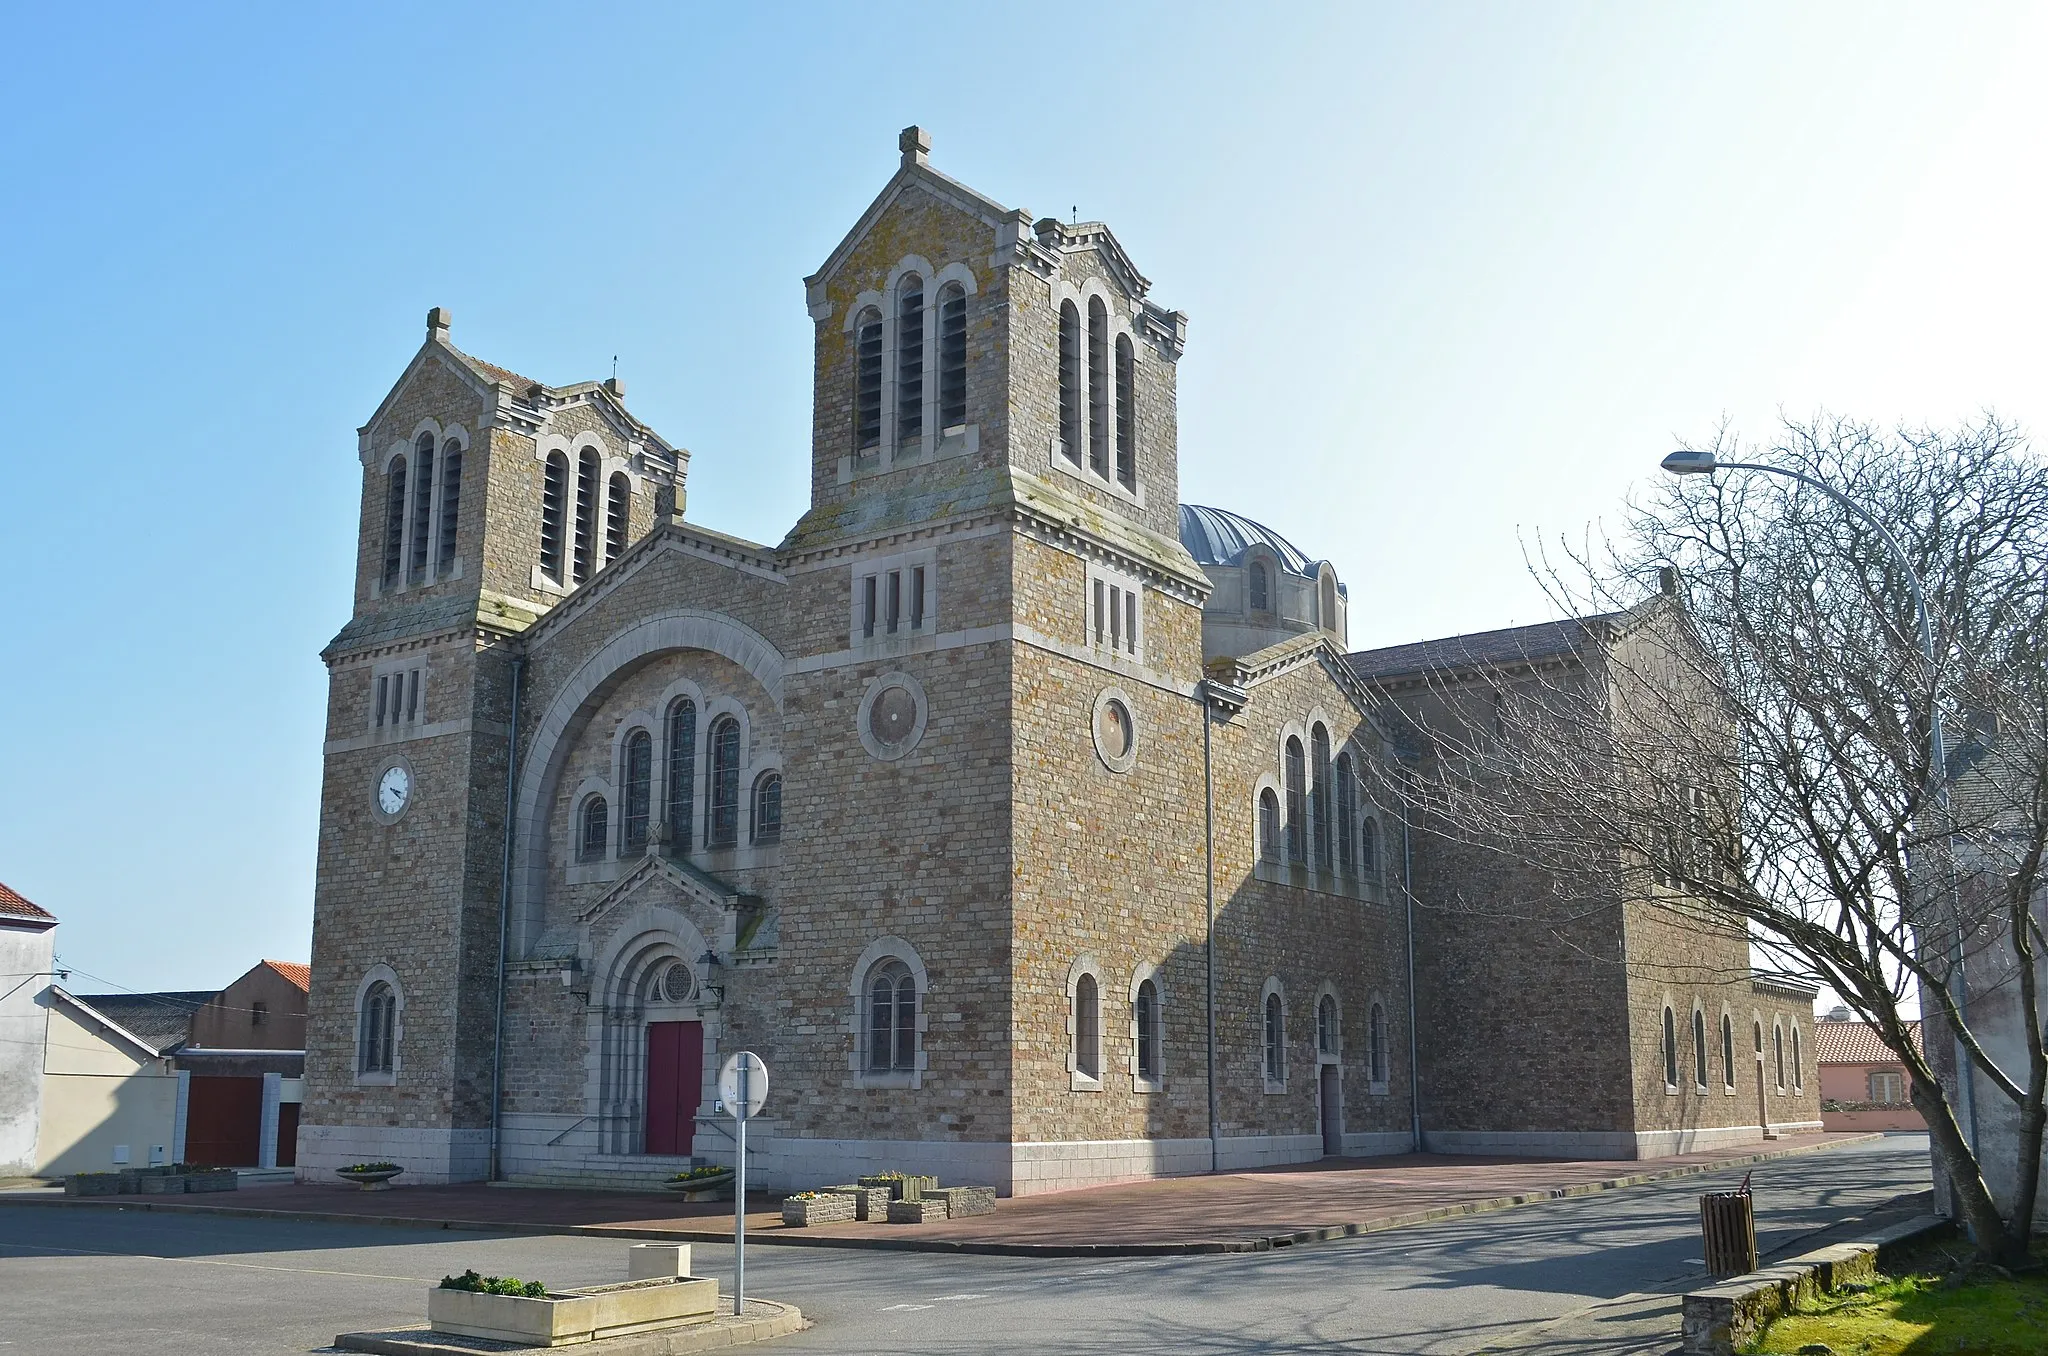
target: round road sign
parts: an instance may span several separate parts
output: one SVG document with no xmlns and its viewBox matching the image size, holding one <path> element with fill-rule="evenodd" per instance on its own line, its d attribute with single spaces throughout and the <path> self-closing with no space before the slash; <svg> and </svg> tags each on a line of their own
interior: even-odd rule
<svg viewBox="0 0 2048 1356">
<path fill-rule="evenodd" d="M 766 1099 L 768 1088 L 768 1072 L 763 1061 L 752 1052 L 742 1051 L 728 1058 L 721 1067 L 718 1084 L 720 1095 L 728 1113 L 739 1119 L 751 1118 L 759 1113 Z M 744 1093 L 741 1088 L 743 1070 L 745 1079 Z"/>
</svg>

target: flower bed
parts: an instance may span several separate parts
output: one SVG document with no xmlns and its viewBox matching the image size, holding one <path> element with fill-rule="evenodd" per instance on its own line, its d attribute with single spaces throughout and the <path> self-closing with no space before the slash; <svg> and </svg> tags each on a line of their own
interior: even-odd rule
<svg viewBox="0 0 2048 1356">
<path fill-rule="evenodd" d="M 854 1196 L 829 1191 L 800 1193 L 784 1198 L 781 1209 L 782 1219 L 785 1226 L 804 1227 L 820 1224 L 850 1222 L 856 1218 L 856 1201 Z"/>
<path fill-rule="evenodd" d="M 391 1180 L 404 1171 L 403 1166 L 388 1162 L 368 1162 L 336 1169 L 337 1176 L 356 1183 L 365 1191 L 391 1190 Z"/>
<path fill-rule="evenodd" d="M 636 1281 L 556 1292 L 529 1293 L 536 1284 L 501 1279 L 499 1289 L 516 1284 L 521 1293 L 513 1294 L 446 1286 L 428 1291 L 429 1326 L 436 1332 L 542 1347 L 564 1346 L 709 1320 L 717 1306 L 717 1281 L 709 1278 L 678 1277 Z M 480 1285 L 499 1278 L 477 1278 Z"/>
<path fill-rule="evenodd" d="M 891 1171 L 885 1173 L 863 1176 L 857 1180 L 861 1187 L 884 1187 L 888 1189 L 892 1200 L 905 1201 L 916 1201 L 922 1198 L 924 1191 L 938 1188 L 939 1180 L 936 1176 L 917 1175 Z"/>
</svg>

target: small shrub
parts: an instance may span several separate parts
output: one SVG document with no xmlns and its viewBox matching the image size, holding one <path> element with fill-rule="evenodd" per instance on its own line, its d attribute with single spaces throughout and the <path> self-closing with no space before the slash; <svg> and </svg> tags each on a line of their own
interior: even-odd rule
<svg viewBox="0 0 2048 1356">
<path fill-rule="evenodd" d="M 537 1298 L 545 1298 L 548 1292 L 544 1284 L 537 1281 L 522 1281 L 514 1277 L 482 1277 L 473 1269 L 468 1269 L 460 1276 L 444 1276 L 438 1288 L 471 1292 Z"/>
<path fill-rule="evenodd" d="M 394 1171 L 402 1171 L 401 1165 L 390 1162 L 372 1162 L 350 1165 L 339 1170 L 348 1173 L 364 1173 Z"/>
<path fill-rule="evenodd" d="M 727 1175 L 733 1171 L 731 1169 L 714 1165 L 708 1165 L 689 1169 L 675 1175 L 667 1180 L 682 1182 Z"/>
</svg>

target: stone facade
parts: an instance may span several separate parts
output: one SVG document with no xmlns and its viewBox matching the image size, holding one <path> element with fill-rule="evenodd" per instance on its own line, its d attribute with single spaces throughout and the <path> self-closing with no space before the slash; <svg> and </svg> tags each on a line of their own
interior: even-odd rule
<svg viewBox="0 0 2048 1356">
<path fill-rule="evenodd" d="M 310 1176 L 352 1159 L 390 1158 L 424 1181 L 500 1175 L 557 1182 L 644 1182 L 692 1162 L 731 1162 L 730 1122 L 715 1105 L 717 1065 L 742 1048 L 767 1061 L 773 1092 L 749 1132 L 750 1180 L 798 1190 L 892 1168 L 1021 1193 L 1123 1178 L 1409 1149 L 1416 1133 L 1405 861 L 1396 813 L 1362 802 L 1362 787 L 1396 781 L 1394 733 L 1342 655 L 1342 587 L 1322 563 L 1250 654 L 1221 653 L 1205 611 L 1235 562 L 1191 556 L 1178 494 L 1176 380 L 1186 318 L 1160 307 L 1107 227 L 1033 220 L 937 173 L 911 128 L 898 172 L 805 288 L 816 331 L 811 506 L 776 547 L 739 541 L 685 518 L 688 456 L 630 415 L 617 382 L 550 388 L 461 353 L 437 309 L 424 345 L 359 437 L 364 483 L 355 615 L 324 653 L 332 673 L 300 1165 Z M 397 459 L 431 451 L 442 471 L 431 496 L 393 490 Z M 1284 836 L 1260 831 L 1262 797 L 1287 798 Z M 446 448 L 463 448 L 459 496 L 448 485 Z"/>
</svg>

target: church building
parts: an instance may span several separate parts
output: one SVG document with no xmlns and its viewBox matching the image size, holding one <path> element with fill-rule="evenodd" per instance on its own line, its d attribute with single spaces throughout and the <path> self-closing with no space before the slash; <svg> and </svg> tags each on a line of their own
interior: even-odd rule
<svg viewBox="0 0 2048 1356">
<path fill-rule="evenodd" d="M 421 347 L 358 436 L 363 478 L 353 615 L 323 653 L 330 673 L 300 1168 L 310 1179 L 357 1160 L 401 1162 L 411 1179 L 643 1184 L 734 1152 L 715 1071 L 736 1050 L 763 1057 L 772 1090 L 748 1137 L 752 1179 L 788 1191 L 893 1168 L 1018 1194 L 1138 1177 L 1406 1151 L 1427 1140 L 1428 1078 L 1416 1083 L 1417 992 L 1440 964 L 1412 941 L 1412 843 L 1380 788 L 1399 784 L 1403 721 L 1345 649 L 1350 595 L 1331 569 L 1256 522 L 1179 500 L 1175 388 L 1187 317 L 1161 304 L 1107 225 L 1031 218 L 933 170 L 924 133 L 909 128 L 895 175 L 805 286 L 815 332 L 810 507 L 778 545 L 748 543 L 687 517 L 688 452 L 636 418 L 618 380 L 550 386 L 463 353 L 437 307 Z M 1606 1037 L 1621 1073 L 1660 1057 L 1627 1020 Z M 1604 1156 L 1635 1156 L 1633 1111 L 1602 1123 Z"/>
</svg>

